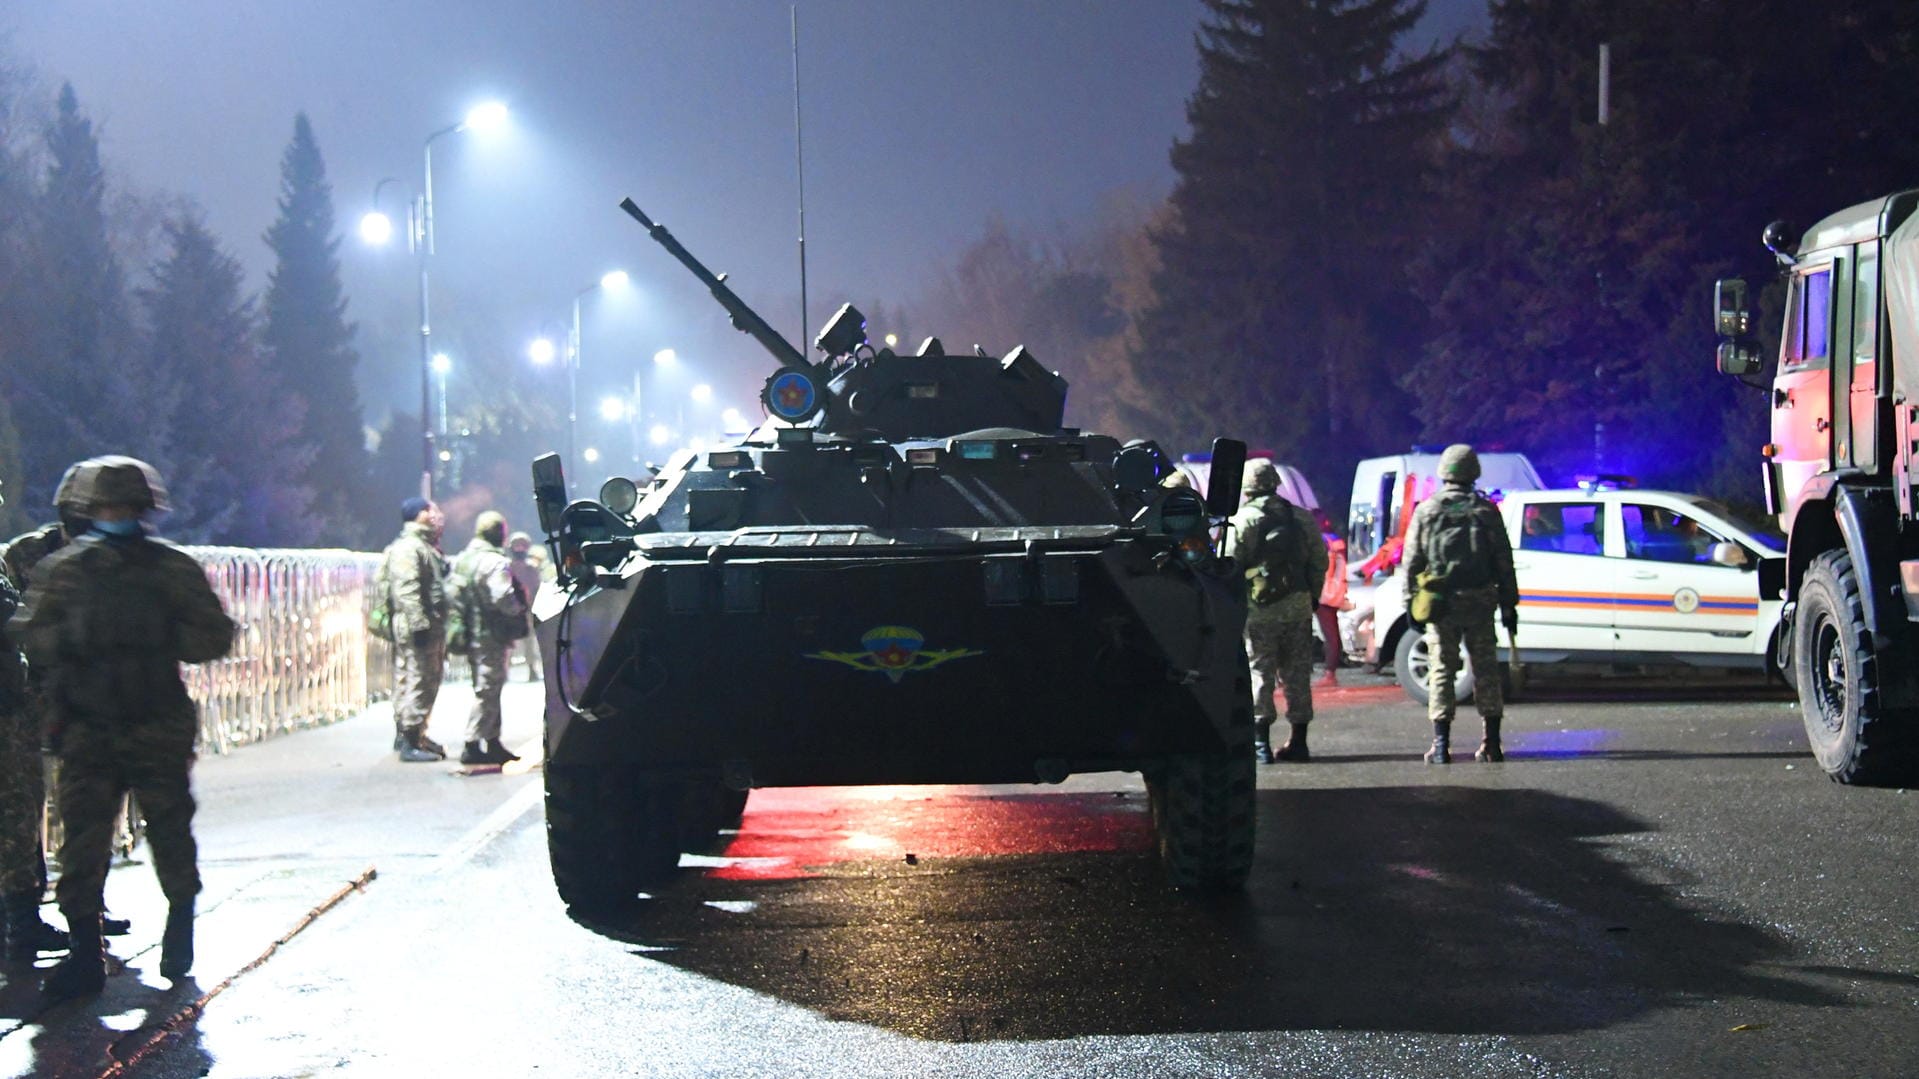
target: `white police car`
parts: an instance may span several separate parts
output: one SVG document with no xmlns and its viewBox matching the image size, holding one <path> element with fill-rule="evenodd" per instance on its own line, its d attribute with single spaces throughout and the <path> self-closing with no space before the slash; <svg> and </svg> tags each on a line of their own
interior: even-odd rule
<svg viewBox="0 0 1919 1079">
<path fill-rule="evenodd" d="M 1520 597 L 1519 657 L 1529 676 L 1552 664 L 1780 669 L 1786 644 L 1779 635 L 1786 554 L 1784 539 L 1771 529 L 1744 521 L 1726 507 L 1703 497 L 1667 491 L 1573 489 L 1511 492 L 1500 505 L 1512 544 Z M 1423 634 L 1412 627 L 1405 611 L 1404 573 L 1384 581 L 1375 595 L 1374 629 L 1366 658 L 1376 665 L 1392 664 L 1403 688 L 1412 699 L 1425 702 L 1428 662 Z M 1463 669 L 1455 692 L 1462 701 L 1470 696 L 1474 674 Z M 1502 629 L 1500 657 L 1508 658 Z"/>
</svg>

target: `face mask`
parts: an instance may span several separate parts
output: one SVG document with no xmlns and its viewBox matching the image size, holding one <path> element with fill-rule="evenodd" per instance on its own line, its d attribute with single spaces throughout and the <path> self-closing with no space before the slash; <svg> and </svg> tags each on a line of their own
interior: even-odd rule
<svg viewBox="0 0 1919 1079">
<path fill-rule="evenodd" d="M 92 526 L 95 530 L 108 535 L 126 537 L 137 535 L 141 533 L 141 523 L 136 517 L 122 520 L 95 520 Z"/>
</svg>

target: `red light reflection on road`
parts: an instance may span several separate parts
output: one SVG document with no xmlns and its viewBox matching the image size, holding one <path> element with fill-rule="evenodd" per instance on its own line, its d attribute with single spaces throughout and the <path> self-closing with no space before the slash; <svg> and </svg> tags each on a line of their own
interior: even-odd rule
<svg viewBox="0 0 1919 1079">
<path fill-rule="evenodd" d="M 1089 793 L 983 794 L 978 788 L 958 786 L 889 786 L 877 787 L 759 789 L 752 793 L 740 829 L 707 875 L 723 879 L 786 879 L 816 875 L 816 867 L 855 861 L 898 861 L 910 854 L 922 859 L 1078 852 L 1150 851 L 1155 840 L 1144 793 Z"/>
</svg>

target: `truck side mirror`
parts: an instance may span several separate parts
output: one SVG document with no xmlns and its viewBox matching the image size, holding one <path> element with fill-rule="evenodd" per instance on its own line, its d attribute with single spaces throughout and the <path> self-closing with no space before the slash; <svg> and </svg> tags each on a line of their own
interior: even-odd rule
<svg viewBox="0 0 1919 1079">
<path fill-rule="evenodd" d="M 1739 377 L 1744 377 L 1758 372 L 1760 368 L 1760 360 L 1755 350 L 1750 346 L 1736 340 L 1726 340 L 1719 344 L 1717 350 L 1717 369 L 1721 374 Z"/>
<path fill-rule="evenodd" d="M 1213 442 L 1210 474 L 1208 479 L 1206 505 L 1208 513 L 1215 517 L 1231 517 L 1239 507 L 1242 480 L 1248 447 L 1242 440 L 1219 438 Z"/>
<path fill-rule="evenodd" d="M 1715 325 L 1718 336 L 1728 338 L 1744 337 L 1750 332 L 1751 322 L 1748 300 L 1748 290 L 1746 282 L 1738 277 L 1716 281 L 1714 291 Z"/>
<path fill-rule="evenodd" d="M 1730 542 L 1718 542 L 1711 548 L 1710 561 L 1716 564 L 1736 568 L 1744 568 L 1748 566 L 1748 557 L 1743 547 L 1738 544 Z"/>
</svg>

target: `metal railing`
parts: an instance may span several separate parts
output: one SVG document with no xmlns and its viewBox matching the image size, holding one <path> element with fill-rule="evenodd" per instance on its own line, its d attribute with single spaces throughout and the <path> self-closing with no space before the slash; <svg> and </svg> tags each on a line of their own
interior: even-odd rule
<svg viewBox="0 0 1919 1079">
<path fill-rule="evenodd" d="M 191 546 L 183 548 L 206 568 L 209 580 L 238 629 L 232 651 L 225 659 L 183 668 L 189 693 L 199 707 L 202 752 L 221 753 L 278 734 L 339 721 L 362 711 L 370 701 L 391 694 L 392 667 L 390 645 L 366 632 L 370 586 L 380 555 L 342 550 L 281 550 Z"/>
</svg>

